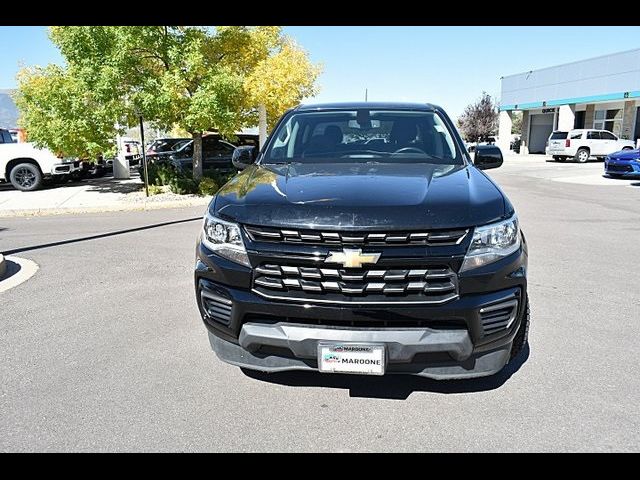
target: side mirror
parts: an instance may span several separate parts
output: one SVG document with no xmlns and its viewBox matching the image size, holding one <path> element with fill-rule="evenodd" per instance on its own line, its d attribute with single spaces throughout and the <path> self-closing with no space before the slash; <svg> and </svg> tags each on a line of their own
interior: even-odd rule
<svg viewBox="0 0 640 480">
<path fill-rule="evenodd" d="M 496 168 L 500 167 L 503 163 L 503 156 L 499 147 L 492 145 L 477 145 L 475 150 L 474 165 L 479 169 L 484 170 Z"/>
<path fill-rule="evenodd" d="M 254 146 L 239 146 L 233 151 L 232 156 L 232 163 L 238 170 L 242 170 L 254 163 L 257 157 L 257 148 Z"/>
</svg>

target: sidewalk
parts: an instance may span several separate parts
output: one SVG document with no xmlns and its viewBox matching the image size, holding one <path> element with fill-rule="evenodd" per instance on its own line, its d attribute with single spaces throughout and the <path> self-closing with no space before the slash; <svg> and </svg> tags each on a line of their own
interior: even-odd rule
<svg viewBox="0 0 640 480">
<path fill-rule="evenodd" d="M 132 178 L 128 180 L 116 180 L 111 177 L 84 180 L 80 182 L 51 186 L 44 189 L 32 192 L 23 192 L 13 189 L 11 185 L 0 184 L 0 217 L 51 215 L 70 213 L 103 212 L 108 211 L 141 210 L 201 205 L 206 205 L 211 200 L 211 196 L 203 197 L 192 195 L 179 195 L 168 193 L 147 197 L 145 195 L 143 183 L 139 177 L 132 174 Z"/>
</svg>

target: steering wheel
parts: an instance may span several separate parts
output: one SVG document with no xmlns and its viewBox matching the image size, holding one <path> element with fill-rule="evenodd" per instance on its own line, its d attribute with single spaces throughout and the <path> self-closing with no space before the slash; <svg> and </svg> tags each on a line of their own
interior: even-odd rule
<svg viewBox="0 0 640 480">
<path fill-rule="evenodd" d="M 392 155 L 408 153 L 414 152 L 415 153 L 419 153 L 427 156 L 426 152 L 416 147 L 403 147 L 393 152 Z"/>
</svg>

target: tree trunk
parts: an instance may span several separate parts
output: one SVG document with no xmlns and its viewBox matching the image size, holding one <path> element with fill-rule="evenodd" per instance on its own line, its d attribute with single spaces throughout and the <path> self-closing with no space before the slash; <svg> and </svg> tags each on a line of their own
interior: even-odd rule
<svg viewBox="0 0 640 480">
<path fill-rule="evenodd" d="M 259 107 L 259 149 L 262 150 L 266 141 L 267 133 L 267 123 L 266 108 L 264 104 L 260 104 Z"/>
<path fill-rule="evenodd" d="M 193 134 L 193 178 L 197 180 L 201 179 L 203 175 L 203 166 L 202 143 L 202 133 L 198 132 Z"/>
</svg>

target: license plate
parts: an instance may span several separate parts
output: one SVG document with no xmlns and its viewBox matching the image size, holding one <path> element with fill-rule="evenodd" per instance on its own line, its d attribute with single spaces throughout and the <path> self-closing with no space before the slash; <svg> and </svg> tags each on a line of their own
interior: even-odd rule
<svg viewBox="0 0 640 480">
<path fill-rule="evenodd" d="M 385 372 L 385 346 L 381 344 L 336 344 L 320 343 L 318 346 L 318 361 L 319 371 L 327 373 L 346 373 L 372 375 L 383 375 Z"/>
</svg>

